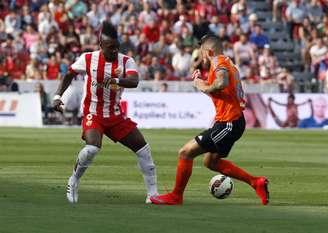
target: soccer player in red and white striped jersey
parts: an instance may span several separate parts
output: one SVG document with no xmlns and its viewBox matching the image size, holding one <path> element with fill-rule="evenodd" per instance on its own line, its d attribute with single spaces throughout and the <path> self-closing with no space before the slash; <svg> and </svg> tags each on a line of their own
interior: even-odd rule
<svg viewBox="0 0 328 233">
<path fill-rule="evenodd" d="M 146 203 L 150 202 L 149 197 L 157 193 L 156 171 L 151 154 L 150 147 L 146 142 L 143 136 L 136 126 L 137 124 L 130 119 L 125 117 L 122 112 L 120 106 L 120 100 L 124 88 L 133 88 L 137 87 L 139 81 L 137 68 L 134 59 L 118 52 L 119 46 L 116 29 L 111 24 L 104 22 L 100 36 L 100 50 L 88 53 L 83 53 L 70 67 L 69 71 L 65 76 L 61 82 L 54 98 L 53 105 L 55 110 L 62 112 L 63 103 L 61 97 L 70 84 L 76 74 L 81 73 L 85 73 L 85 80 L 84 95 L 81 108 L 83 115 L 83 122 L 82 120 L 83 131 L 82 138 L 85 140 L 86 144 L 79 153 L 77 161 L 72 175 L 69 179 L 67 189 L 67 199 L 72 203 L 76 203 L 78 199 L 78 188 L 80 179 L 83 174 L 101 147 L 103 133 L 115 142 L 119 142 L 136 153 L 138 160 L 138 164 L 143 175 L 147 191 L 147 196 Z"/>
</svg>

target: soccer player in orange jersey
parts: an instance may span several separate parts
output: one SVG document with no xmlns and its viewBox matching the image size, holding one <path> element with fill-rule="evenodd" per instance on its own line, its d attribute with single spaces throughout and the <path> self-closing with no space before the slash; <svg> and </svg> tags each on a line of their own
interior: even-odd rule
<svg viewBox="0 0 328 233">
<path fill-rule="evenodd" d="M 238 70 L 232 62 L 229 57 L 222 55 L 222 45 L 220 41 L 216 36 L 206 35 L 200 40 L 200 50 L 204 59 L 209 59 L 211 63 L 210 71 L 207 80 L 202 80 L 198 69 L 193 74 L 194 82 L 194 86 L 199 90 L 210 96 L 215 106 L 216 110 L 215 123 L 212 128 L 206 130 L 185 144 L 179 151 L 179 158 L 176 175 L 176 181 L 175 186 L 172 192 L 164 195 L 154 196 L 150 198 L 153 204 L 178 205 L 183 203 L 183 195 L 185 188 L 192 173 L 193 159 L 199 155 L 204 154 L 204 165 L 211 170 L 219 172 L 225 175 L 247 183 L 253 188 L 261 199 L 263 205 L 267 205 L 269 201 L 268 182 L 268 178 L 261 176 L 253 176 L 229 161 L 222 158 L 226 158 L 235 142 L 241 137 L 245 129 L 245 120 L 243 114 L 243 109 L 245 104 L 244 93 L 242 88 Z"/>
</svg>

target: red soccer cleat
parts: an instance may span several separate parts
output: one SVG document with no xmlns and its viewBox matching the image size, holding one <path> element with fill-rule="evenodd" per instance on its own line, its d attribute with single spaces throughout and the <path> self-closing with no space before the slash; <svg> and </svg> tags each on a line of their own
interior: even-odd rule
<svg viewBox="0 0 328 233">
<path fill-rule="evenodd" d="M 183 199 L 182 195 L 181 197 L 172 193 L 169 193 L 167 194 L 155 196 L 150 197 L 150 201 L 151 200 L 153 204 L 160 205 L 180 205 L 183 203 Z"/>
<path fill-rule="evenodd" d="M 269 180 L 265 177 L 261 177 L 257 178 L 253 186 L 257 194 L 261 199 L 263 205 L 267 205 L 269 202 L 269 192 L 268 188 Z"/>
</svg>

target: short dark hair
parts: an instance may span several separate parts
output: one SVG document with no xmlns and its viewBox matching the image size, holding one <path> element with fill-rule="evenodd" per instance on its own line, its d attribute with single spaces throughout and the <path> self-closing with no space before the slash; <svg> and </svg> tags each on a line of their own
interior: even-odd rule
<svg viewBox="0 0 328 233">
<path fill-rule="evenodd" d="M 110 23 L 105 21 L 102 24 L 101 35 L 104 35 L 109 37 L 113 39 L 118 39 L 118 36 L 116 28 Z"/>
<path fill-rule="evenodd" d="M 205 35 L 200 39 L 199 44 L 201 46 L 206 44 L 206 45 L 211 47 L 213 49 L 218 49 L 222 50 L 222 43 L 221 39 L 217 36 L 212 34 L 207 34 Z"/>
<path fill-rule="evenodd" d="M 198 44 L 201 45 L 208 41 L 212 41 L 217 40 L 219 41 L 220 40 L 219 37 L 216 36 L 212 34 L 208 34 L 204 35 L 199 41 Z"/>
<path fill-rule="evenodd" d="M 290 98 L 294 100 L 295 100 L 295 95 L 293 93 L 289 93 L 288 98 Z"/>
</svg>

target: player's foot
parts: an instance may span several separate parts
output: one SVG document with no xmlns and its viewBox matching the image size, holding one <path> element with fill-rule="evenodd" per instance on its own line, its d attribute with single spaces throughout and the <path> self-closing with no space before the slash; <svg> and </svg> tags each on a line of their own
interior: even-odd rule
<svg viewBox="0 0 328 233">
<path fill-rule="evenodd" d="M 67 189 L 67 193 L 66 194 L 67 198 L 70 203 L 77 203 L 78 199 L 78 192 L 79 180 L 73 176 L 71 176 L 68 181 Z"/>
<path fill-rule="evenodd" d="M 253 186 L 257 194 L 261 199 L 263 205 L 267 205 L 269 202 L 269 189 L 268 191 L 269 180 L 265 177 L 260 177 L 256 179 Z"/>
<path fill-rule="evenodd" d="M 157 193 L 152 195 L 151 194 L 147 194 L 147 196 L 145 202 L 147 204 L 152 204 L 152 202 L 150 198 L 152 196 L 157 196 L 160 194 Z"/>
<path fill-rule="evenodd" d="M 181 205 L 183 202 L 183 197 L 181 196 L 176 195 L 172 193 L 169 193 L 167 194 L 155 196 L 151 196 L 150 199 L 153 204 L 160 205 Z"/>
</svg>

